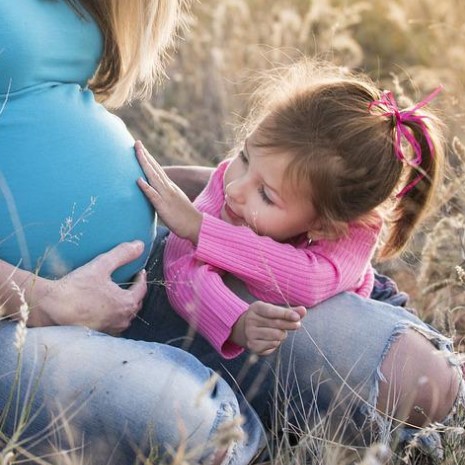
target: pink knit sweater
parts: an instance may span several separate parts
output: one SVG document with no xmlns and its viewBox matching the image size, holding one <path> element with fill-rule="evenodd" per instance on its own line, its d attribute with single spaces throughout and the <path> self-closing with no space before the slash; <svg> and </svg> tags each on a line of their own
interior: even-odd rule
<svg viewBox="0 0 465 465">
<path fill-rule="evenodd" d="M 226 358 L 232 358 L 240 354 L 243 349 L 228 340 L 233 326 L 239 317 L 250 307 L 223 284 L 222 275 L 231 273 L 244 282 L 249 292 L 257 299 L 276 304 L 311 307 L 343 291 L 351 291 L 365 297 L 369 296 L 373 286 L 374 276 L 370 263 L 381 227 L 381 219 L 377 226 L 349 225 L 349 235 L 336 241 L 322 240 L 315 241 L 308 247 L 306 237 L 291 243 L 279 243 L 268 237 L 258 235 L 246 226 L 234 226 L 218 218 L 224 202 L 223 176 L 229 161 L 225 160 L 217 167 L 206 187 L 195 202 L 196 207 L 204 214 L 197 247 L 187 240 L 181 239 L 171 232 L 168 238 L 164 255 L 164 272 L 169 300 L 175 310 L 192 325 Z"/>
</svg>

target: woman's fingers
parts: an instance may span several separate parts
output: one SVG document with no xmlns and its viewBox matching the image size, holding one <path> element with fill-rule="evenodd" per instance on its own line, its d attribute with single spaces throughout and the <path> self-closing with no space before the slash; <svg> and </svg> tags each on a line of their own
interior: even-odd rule
<svg viewBox="0 0 465 465">
<path fill-rule="evenodd" d="M 140 257 L 144 249 L 144 245 L 142 241 L 135 241 L 122 243 L 107 252 L 101 254 L 88 263 L 95 267 L 97 267 L 102 274 L 106 276 L 111 276 L 114 271 L 118 268 L 135 260 Z"/>
<path fill-rule="evenodd" d="M 142 269 L 137 275 L 132 285 L 128 287 L 127 291 L 131 291 L 137 304 L 137 311 L 139 311 L 142 306 L 143 299 L 147 291 L 147 284 L 146 271 Z"/>
<path fill-rule="evenodd" d="M 147 288 L 145 272 L 141 272 L 136 277 L 133 284 L 126 289 L 121 288 L 112 280 L 111 276 L 115 269 L 139 257 L 144 248 L 144 244 L 140 241 L 120 244 L 109 251 L 98 256 L 90 262 L 78 268 L 54 283 L 53 292 L 43 300 L 44 305 L 51 306 L 53 314 L 58 316 L 52 320 L 56 325 L 79 324 L 108 333 L 117 334 L 126 329 L 141 307 Z M 63 302 L 72 302 L 64 308 L 63 310 Z"/>
</svg>

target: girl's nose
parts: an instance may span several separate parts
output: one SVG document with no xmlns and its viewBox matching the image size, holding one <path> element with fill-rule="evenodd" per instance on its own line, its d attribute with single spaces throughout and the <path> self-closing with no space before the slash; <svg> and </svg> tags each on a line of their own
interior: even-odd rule
<svg viewBox="0 0 465 465">
<path fill-rule="evenodd" d="M 245 196 L 245 183 L 240 180 L 241 179 L 237 179 L 229 183 L 228 183 L 225 189 L 226 196 L 230 198 L 233 202 L 239 204 L 243 203 Z"/>
</svg>

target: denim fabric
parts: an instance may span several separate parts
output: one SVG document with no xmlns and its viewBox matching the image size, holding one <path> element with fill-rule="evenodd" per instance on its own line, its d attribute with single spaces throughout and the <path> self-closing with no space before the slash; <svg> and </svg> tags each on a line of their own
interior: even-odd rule
<svg viewBox="0 0 465 465">
<path fill-rule="evenodd" d="M 222 429 L 230 427 L 230 433 L 236 438 L 230 448 L 228 464 L 246 465 L 255 456 L 262 436 L 262 429 L 256 417 L 249 412 L 242 431 L 238 425 L 239 405 L 229 386 L 187 352 L 161 344 L 117 338 L 80 327 L 47 327 L 28 330 L 25 346 L 20 356 L 14 345 L 17 324 L 4 320 L 0 325 L 0 339 L 2 343 L 2 355 L 0 359 L 0 431 L 10 436 L 19 432 L 20 444 L 35 456 L 53 458 L 53 448 L 71 450 L 70 455 L 77 457 L 76 463 L 109 464 L 136 464 L 136 454 L 141 459 L 150 455 L 156 463 L 171 463 L 172 454 L 184 446 L 191 463 L 206 463 L 218 446 L 216 437 Z"/>
<path fill-rule="evenodd" d="M 375 273 L 375 277 L 373 289 L 371 293 L 371 299 L 377 300 L 394 306 L 398 306 L 405 307 L 408 301 L 408 295 L 404 292 L 400 292 L 396 284 L 393 280 L 386 276 Z"/>
<path fill-rule="evenodd" d="M 406 294 L 398 294 L 395 287 L 387 278 L 378 276 L 374 295 L 390 303 L 372 299 L 364 299 L 353 293 L 342 293 L 309 310 L 299 331 L 291 333 L 277 352 L 269 356 L 259 358 L 247 352 L 232 360 L 226 360 L 216 353 L 207 342 L 183 321 L 170 307 L 163 280 L 162 260 L 165 230 L 159 229 L 148 269 L 151 288 L 142 311 L 124 337 L 162 342 L 189 351 L 206 365 L 219 372 L 235 391 L 252 405 L 265 426 L 279 438 L 286 431 L 292 431 L 297 435 L 319 425 L 327 429 L 335 425 L 334 439 L 361 445 L 369 441 L 373 431 L 388 435 L 389 425 L 375 412 L 381 363 L 394 340 L 408 328 L 415 328 L 428 337 L 440 350 L 450 350 L 450 342 L 407 310 L 398 305 L 406 304 Z M 234 292 L 241 293 L 244 288 L 236 288 Z M 243 294 L 243 298 L 251 300 L 250 296 Z M 323 420 L 331 423 L 322 426 Z"/>
</svg>

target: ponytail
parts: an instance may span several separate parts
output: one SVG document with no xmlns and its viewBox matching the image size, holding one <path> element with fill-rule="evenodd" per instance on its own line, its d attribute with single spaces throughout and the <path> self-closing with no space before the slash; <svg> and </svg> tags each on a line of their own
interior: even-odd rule
<svg viewBox="0 0 465 465">
<path fill-rule="evenodd" d="M 396 196 L 396 202 L 388 229 L 387 239 L 378 254 L 378 259 L 382 260 L 391 258 L 403 250 L 407 244 L 415 228 L 422 220 L 432 205 L 434 194 L 441 181 L 444 161 L 444 145 L 442 135 L 442 125 L 436 117 L 429 113 L 424 113 L 417 119 L 404 119 L 402 123 L 413 139 L 412 141 L 419 150 L 418 154 L 419 164 L 414 164 L 403 159 L 407 176 L 404 186 Z"/>
</svg>

